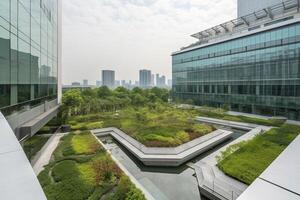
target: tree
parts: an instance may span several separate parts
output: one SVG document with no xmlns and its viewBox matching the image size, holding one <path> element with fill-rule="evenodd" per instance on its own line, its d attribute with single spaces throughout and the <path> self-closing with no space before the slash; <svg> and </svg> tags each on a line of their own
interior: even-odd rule
<svg viewBox="0 0 300 200">
<path fill-rule="evenodd" d="M 81 92 L 78 90 L 70 90 L 66 92 L 65 92 L 62 98 L 62 103 L 63 111 L 66 117 L 71 116 L 76 114 L 80 111 L 80 107 L 83 102 L 83 97 L 82 99 Z"/>
<path fill-rule="evenodd" d="M 102 87 L 98 88 L 97 95 L 98 93 L 98 97 L 103 98 L 105 98 L 111 96 L 112 94 L 111 90 L 106 86 L 100 86 Z"/>
<path fill-rule="evenodd" d="M 133 94 L 132 97 L 132 104 L 135 106 L 141 106 L 145 104 L 147 99 L 140 94 L 138 92 L 137 94 Z"/>
</svg>

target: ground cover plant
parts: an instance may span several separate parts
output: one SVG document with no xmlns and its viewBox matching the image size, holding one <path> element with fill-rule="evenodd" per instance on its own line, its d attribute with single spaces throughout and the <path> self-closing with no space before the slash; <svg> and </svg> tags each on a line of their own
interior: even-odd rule
<svg viewBox="0 0 300 200">
<path fill-rule="evenodd" d="M 37 153 L 37 152 L 41 150 L 41 149 L 45 144 L 48 140 L 50 136 L 38 135 L 36 135 L 26 140 L 23 144 L 23 148 L 28 159 L 31 160 Z"/>
<path fill-rule="evenodd" d="M 227 110 L 226 110 L 219 108 L 215 108 L 203 106 L 204 107 L 199 107 L 195 108 L 200 112 L 198 112 L 198 116 L 207 117 L 225 120 L 239 122 L 249 123 L 261 125 L 270 126 L 277 126 L 277 127 L 282 125 L 286 122 L 285 121 L 284 119 L 275 119 L 277 118 L 271 119 L 266 119 L 251 117 L 239 115 L 231 115 L 227 114 Z"/>
<path fill-rule="evenodd" d="M 247 184 L 251 184 L 277 157 L 297 136 L 300 132 L 300 127 L 298 126 L 286 124 L 278 128 L 274 128 L 248 141 L 244 142 L 228 147 L 222 154 L 218 159 L 218 167 L 224 172 L 228 175 L 237 179 Z"/>
<path fill-rule="evenodd" d="M 85 199 L 94 200 L 104 199 L 109 200 L 129 200 L 133 199 L 138 200 L 145 200 L 144 196 L 118 167 L 96 139 L 90 132 L 86 131 L 82 132 L 71 133 L 63 137 L 59 145 L 53 154 L 51 161 L 38 176 L 40 182 L 48 199 L 53 200 L 59 199 L 60 200 L 87 200 Z"/>
<path fill-rule="evenodd" d="M 94 114 L 72 117 L 68 120 L 72 127 L 76 127 L 78 124 L 91 123 L 99 123 L 103 127 L 116 127 L 120 129 L 145 145 L 151 147 L 174 147 L 190 141 L 194 139 L 205 135 L 214 131 L 215 129 L 213 126 L 205 124 L 200 124 L 194 121 L 197 111 L 185 110 L 179 109 L 166 104 L 158 104 L 154 106 L 134 107 L 128 107 L 118 111 Z"/>
</svg>

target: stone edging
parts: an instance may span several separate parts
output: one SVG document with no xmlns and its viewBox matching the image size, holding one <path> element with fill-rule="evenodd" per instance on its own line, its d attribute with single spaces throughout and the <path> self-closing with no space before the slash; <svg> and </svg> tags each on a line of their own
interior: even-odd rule
<svg viewBox="0 0 300 200">
<path fill-rule="evenodd" d="M 126 134 L 120 130 L 116 128 L 106 128 L 93 130 L 91 132 L 97 136 L 102 136 L 109 135 L 111 136 L 120 143 L 128 150 L 132 153 L 142 162 L 146 165 L 151 166 L 178 166 L 182 164 L 192 158 L 219 144 L 232 136 L 232 132 L 224 130 L 219 129 L 211 133 L 187 143 L 174 148 L 159 148 L 147 147 L 142 144 Z"/>
</svg>

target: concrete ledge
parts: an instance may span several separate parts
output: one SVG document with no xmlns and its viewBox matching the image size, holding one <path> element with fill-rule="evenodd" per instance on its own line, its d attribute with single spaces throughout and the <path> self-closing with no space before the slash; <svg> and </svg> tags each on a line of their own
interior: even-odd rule
<svg viewBox="0 0 300 200">
<path fill-rule="evenodd" d="M 148 166 L 178 166 L 184 163 L 194 157 L 221 143 L 231 137 L 233 133 L 229 131 L 219 129 L 211 133 L 184 144 L 177 147 L 171 148 L 167 148 L 147 147 L 118 129 L 116 128 L 106 128 L 93 130 L 91 132 L 97 136 L 101 136 L 110 135 L 120 143 L 128 150 L 138 158 L 143 163 Z"/>
<path fill-rule="evenodd" d="M 37 132 L 44 126 L 54 117 L 57 115 L 59 107 L 59 105 L 56 106 L 50 109 L 38 116 L 31 120 L 20 126 L 19 130 L 21 135 L 28 135 L 32 136 Z"/>
<path fill-rule="evenodd" d="M 253 124 L 240 122 L 236 122 L 224 120 L 211 118 L 203 117 L 197 117 L 196 120 L 200 122 L 204 122 L 207 123 L 220 125 L 225 126 L 229 126 L 229 127 L 238 129 L 243 130 L 249 131 L 261 125 L 259 125 Z"/>
</svg>

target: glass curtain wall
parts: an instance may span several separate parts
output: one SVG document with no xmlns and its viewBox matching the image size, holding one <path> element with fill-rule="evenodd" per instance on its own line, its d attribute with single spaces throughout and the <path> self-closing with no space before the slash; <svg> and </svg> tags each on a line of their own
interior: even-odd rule
<svg viewBox="0 0 300 200">
<path fill-rule="evenodd" d="M 182 100 L 193 99 L 197 104 L 217 106 L 226 104 L 231 105 L 232 108 L 240 111 L 270 114 L 277 114 L 287 115 L 288 111 L 294 115 L 290 118 L 300 118 L 299 114 L 300 102 L 300 24 L 298 23 L 233 40 L 173 55 L 173 87 L 174 97 Z"/>
<path fill-rule="evenodd" d="M 5 112 L 7 108 L 29 105 L 36 105 L 50 99 L 57 98 L 57 73 L 58 60 L 57 51 L 58 45 L 57 25 L 58 21 L 57 8 L 58 10 L 57 0 L 0 0 L 0 109 Z"/>
</svg>

